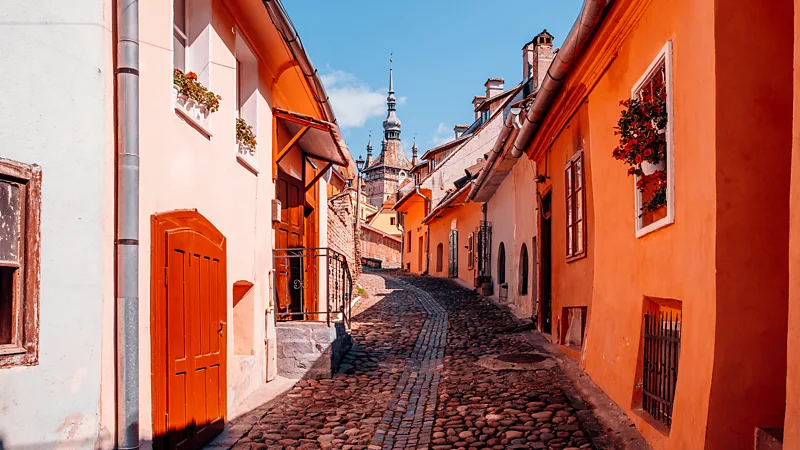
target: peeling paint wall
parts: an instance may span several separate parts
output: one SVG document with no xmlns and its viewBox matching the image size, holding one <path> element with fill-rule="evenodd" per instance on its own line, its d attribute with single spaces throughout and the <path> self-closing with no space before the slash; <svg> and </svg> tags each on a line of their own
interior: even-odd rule
<svg viewBox="0 0 800 450">
<path fill-rule="evenodd" d="M 101 431 L 101 348 L 105 299 L 113 303 L 113 201 L 113 167 L 111 82 L 112 78 L 110 6 L 109 0 L 39 1 L 34 7 L 26 0 L 6 0 L 0 9 L 0 52 L 3 68 L 0 72 L 0 98 L 4 99 L 0 115 L 0 157 L 42 166 L 40 338 L 39 365 L 0 369 L 0 447 L 88 448 L 110 443 L 110 434 Z"/>
</svg>

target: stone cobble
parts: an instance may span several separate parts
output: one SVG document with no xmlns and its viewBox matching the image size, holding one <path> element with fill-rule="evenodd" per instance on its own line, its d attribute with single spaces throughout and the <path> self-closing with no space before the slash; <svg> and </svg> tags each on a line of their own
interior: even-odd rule
<svg viewBox="0 0 800 450">
<path fill-rule="evenodd" d="M 508 353 L 537 353 L 542 350 L 511 332 L 513 324 L 506 314 L 484 299 L 448 281 L 434 278 L 364 273 L 359 281 L 369 294 L 357 304 L 353 317 L 353 346 L 337 376 L 329 380 L 303 380 L 279 400 L 233 448 L 240 449 L 362 449 L 373 450 L 407 448 L 442 450 L 460 448 L 509 449 L 558 449 L 607 448 L 609 441 L 588 409 L 555 364 L 536 370 L 495 370 L 477 363 L 482 359 Z"/>
</svg>

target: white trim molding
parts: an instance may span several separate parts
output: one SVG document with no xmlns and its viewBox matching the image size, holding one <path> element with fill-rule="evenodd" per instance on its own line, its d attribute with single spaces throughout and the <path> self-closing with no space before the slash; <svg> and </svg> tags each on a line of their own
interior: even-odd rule
<svg viewBox="0 0 800 450">
<path fill-rule="evenodd" d="M 665 81 L 667 110 L 668 118 L 666 131 L 667 151 L 666 159 L 667 165 L 667 209 L 666 216 L 645 226 L 640 216 L 642 203 L 641 194 L 636 185 L 639 180 L 638 175 L 634 180 L 635 209 L 634 213 L 636 218 L 636 237 L 640 238 L 655 231 L 675 223 L 674 162 L 673 135 L 674 123 L 674 106 L 672 60 L 673 56 L 672 47 L 672 40 L 668 40 L 664 46 L 631 90 L 631 98 L 635 98 L 643 86 L 651 77 L 656 69 L 663 63 L 665 67 Z"/>
</svg>

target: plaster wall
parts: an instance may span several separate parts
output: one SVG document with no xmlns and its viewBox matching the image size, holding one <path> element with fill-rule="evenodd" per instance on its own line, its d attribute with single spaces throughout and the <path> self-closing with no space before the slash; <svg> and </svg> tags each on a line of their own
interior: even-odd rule
<svg viewBox="0 0 800 450">
<path fill-rule="evenodd" d="M 272 318 L 269 279 L 272 263 L 273 236 L 271 218 L 271 199 L 275 198 L 275 188 L 271 175 L 273 123 L 271 109 L 273 102 L 269 71 L 259 64 L 256 131 L 258 146 L 257 173 L 237 160 L 235 138 L 235 53 L 237 33 L 246 35 L 248 30 L 240 27 L 222 0 L 209 0 L 213 19 L 207 31 L 210 43 L 209 89 L 222 97 L 219 111 L 210 114 L 210 137 L 177 114 L 173 108 L 171 93 L 172 85 L 172 10 L 169 2 L 140 2 L 140 16 L 149 18 L 141 23 L 141 104 L 140 145 L 141 149 L 140 260 L 140 424 L 142 439 L 149 440 L 152 434 L 151 383 L 150 274 L 151 253 L 150 216 L 155 213 L 179 209 L 195 208 L 217 227 L 227 239 L 228 323 L 227 397 L 229 414 L 253 391 L 267 381 L 268 369 L 273 373 L 275 351 L 268 351 L 264 346 L 274 348 L 275 332 Z M 240 280 L 252 282 L 252 355 L 236 355 L 233 350 L 235 333 L 232 303 L 232 284 Z M 113 374 L 113 359 L 104 363 L 105 372 Z"/>
<path fill-rule="evenodd" d="M 536 192 L 535 173 L 535 162 L 523 156 L 517 162 L 510 173 L 498 188 L 496 193 L 487 203 L 487 218 L 492 224 L 492 257 L 491 264 L 494 287 L 492 297 L 499 302 L 498 270 L 497 261 L 500 242 L 504 243 L 506 254 L 506 280 L 508 284 L 508 295 L 505 301 L 514 305 L 528 317 L 536 316 L 537 282 L 538 278 L 535 255 L 537 251 L 534 245 L 534 239 L 537 235 L 538 215 L 538 206 L 535 196 L 531 194 Z M 528 254 L 528 289 L 525 295 L 521 295 L 521 281 L 522 247 L 525 243 Z"/>
<path fill-rule="evenodd" d="M 479 158 L 483 158 L 492 148 L 502 128 L 503 114 L 497 114 L 466 142 L 446 158 L 426 180 L 421 183 L 420 188 L 430 189 L 432 193 L 432 206 L 435 207 L 447 193 L 448 189 L 454 188 L 454 182 L 466 175 L 464 170 L 476 164 Z"/>
<path fill-rule="evenodd" d="M 425 202 L 420 196 L 415 196 L 407 201 L 402 207 L 405 212 L 405 225 L 403 239 L 404 246 L 402 250 L 403 260 L 403 269 L 407 269 L 410 263 L 410 272 L 418 274 L 425 272 L 428 267 L 428 226 L 420 223 L 425 216 Z M 423 238 L 421 251 L 420 252 L 419 237 Z M 409 247 L 409 235 L 411 244 Z"/>
<path fill-rule="evenodd" d="M 396 213 L 393 209 L 386 208 L 382 208 L 372 220 L 369 225 L 388 234 L 394 235 L 399 237 L 403 232 L 396 222 Z M 395 222 L 393 225 L 392 222 Z"/>
<path fill-rule="evenodd" d="M 103 347 L 103 322 L 113 301 L 113 176 L 114 158 L 112 114 L 111 5 L 107 0 L 42 1 L 33 6 L 25 0 L 4 1 L 0 13 L 0 53 L 3 67 L 0 71 L 0 94 L 4 102 L 0 114 L 0 157 L 29 164 L 38 164 L 42 169 L 39 363 L 35 366 L 0 368 L 0 448 L 82 448 L 109 447 L 113 436 L 101 418 L 101 398 L 105 398 L 109 388 L 101 390 L 101 362 L 107 355 Z"/>
<path fill-rule="evenodd" d="M 454 219 L 458 234 L 458 243 L 457 247 L 458 259 L 458 278 L 468 286 L 474 286 L 475 271 L 476 267 L 469 267 L 468 236 L 479 226 L 482 219 L 481 203 L 471 202 L 462 205 L 444 209 L 441 215 L 428 223 L 428 227 L 431 241 L 430 246 L 431 257 L 429 274 L 442 277 L 448 277 L 449 245 L 449 235 L 451 231 Z M 441 243 L 443 247 L 441 271 L 436 271 L 436 248 Z M 458 198 L 453 203 L 462 203 Z"/>
<path fill-rule="evenodd" d="M 793 96 L 793 133 L 791 167 L 790 218 L 789 253 L 789 286 L 787 362 L 786 407 L 784 425 L 784 448 L 800 447 L 800 119 L 800 78 L 794 77 Z M 794 62 L 795 72 L 800 66 L 800 15 L 795 14 L 794 19 Z M 794 6 L 796 12 L 800 6 L 800 0 L 795 0 Z"/>
</svg>

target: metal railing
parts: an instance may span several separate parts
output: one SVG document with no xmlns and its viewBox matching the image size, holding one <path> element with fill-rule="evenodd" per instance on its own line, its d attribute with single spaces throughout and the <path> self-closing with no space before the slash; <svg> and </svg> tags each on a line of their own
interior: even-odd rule
<svg viewBox="0 0 800 450">
<path fill-rule="evenodd" d="M 671 428 L 673 406 L 678 370 L 678 365 L 680 354 L 681 328 L 680 314 L 659 312 L 644 314 L 644 355 L 642 393 L 642 408 L 654 418 Z"/>
<path fill-rule="evenodd" d="M 346 326 L 350 326 L 353 285 L 352 276 L 345 256 L 329 248 L 293 248 L 277 249 L 273 250 L 274 268 L 274 285 L 276 301 L 276 321 L 301 320 L 319 320 L 319 316 L 325 316 L 325 321 L 329 324 L 341 317 Z M 323 311 L 305 309 L 309 295 L 316 297 L 316 305 L 320 304 L 319 294 L 321 290 L 325 290 L 326 303 L 327 309 Z M 318 284 L 319 272 L 323 266 L 325 268 L 327 285 L 323 287 Z"/>
<path fill-rule="evenodd" d="M 492 224 L 488 221 L 482 221 L 475 231 L 476 241 L 476 256 L 479 278 L 485 278 L 487 279 L 491 277 L 491 244 Z"/>
</svg>

